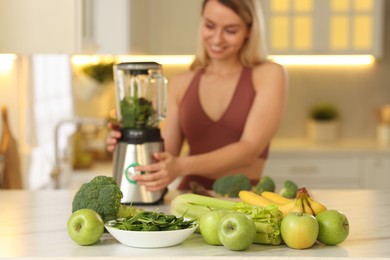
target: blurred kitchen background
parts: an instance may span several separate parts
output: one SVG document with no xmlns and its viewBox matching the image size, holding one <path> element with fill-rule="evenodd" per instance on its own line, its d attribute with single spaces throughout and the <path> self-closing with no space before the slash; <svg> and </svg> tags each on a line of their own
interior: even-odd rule
<svg viewBox="0 0 390 260">
<path fill-rule="evenodd" d="M 16 141 L 23 187 L 27 189 L 74 188 L 97 174 L 112 175 L 112 155 L 105 151 L 106 123 L 115 116 L 115 90 L 112 78 L 112 64 L 122 61 L 156 61 L 162 64 L 167 78 L 188 68 L 196 46 L 201 0 L 68 0 L 0 0 L 0 104 L 9 118 L 0 122 L 0 136 L 9 128 Z M 289 76 L 289 94 L 286 112 L 279 130 L 272 143 L 271 155 L 264 175 L 274 176 L 279 184 L 287 178 L 295 180 L 298 184 L 318 188 L 390 188 L 390 58 L 389 54 L 390 22 L 390 1 L 379 0 L 262 0 L 270 58 L 285 65 Z M 321 120 L 321 113 L 333 122 L 323 133 L 313 121 Z M 6 151 L 0 149 L 0 172 L 7 168 Z M 322 106 L 322 111 L 312 110 Z"/>
</svg>

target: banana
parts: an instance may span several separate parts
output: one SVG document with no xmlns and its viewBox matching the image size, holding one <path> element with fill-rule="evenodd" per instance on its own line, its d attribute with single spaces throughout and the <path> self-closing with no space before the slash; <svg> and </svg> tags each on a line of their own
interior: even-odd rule
<svg viewBox="0 0 390 260">
<path fill-rule="evenodd" d="M 314 213 L 307 200 L 307 197 L 306 197 L 304 198 L 303 199 L 303 205 L 304 213 L 312 215 L 314 215 Z"/>
<path fill-rule="evenodd" d="M 308 203 L 313 212 L 313 215 L 316 215 L 323 211 L 327 209 L 327 207 L 321 203 L 312 199 L 309 195 L 308 197 L 306 197 Z"/>
<path fill-rule="evenodd" d="M 293 208 L 289 211 L 292 212 L 303 213 L 305 212 L 304 203 L 305 198 L 305 194 L 304 192 L 301 192 L 297 193 L 297 198 L 295 199 L 295 203 Z"/>
<path fill-rule="evenodd" d="M 239 197 L 241 200 L 241 201 L 255 206 L 266 207 L 275 203 L 273 203 L 265 198 L 253 192 L 245 190 L 241 190 L 239 193 Z"/>
<path fill-rule="evenodd" d="M 277 205 L 278 209 L 283 213 L 283 216 L 287 215 L 295 206 L 296 202 L 297 201 L 293 200 L 291 202 L 281 205 Z"/>
<path fill-rule="evenodd" d="M 262 196 L 272 202 L 279 205 L 283 205 L 289 203 L 293 201 L 293 199 L 289 199 L 284 197 L 277 193 L 268 191 L 265 191 L 261 193 L 261 197 Z"/>
<path fill-rule="evenodd" d="M 276 205 L 281 212 L 285 215 L 291 212 L 305 213 L 310 214 L 314 216 L 318 214 L 322 211 L 328 209 L 323 204 L 311 198 L 308 192 L 304 187 L 296 194 L 298 194 L 296 199 L 291 199 L 285 198 L 280 195 L 276 193 L 266 191 L 261 193 L 261 195 L 251 191 L 243 190 L 239 192 L 239 197 L 242 202 L 255 206 L 266 207 L 270 205 Z"/>
</svg>

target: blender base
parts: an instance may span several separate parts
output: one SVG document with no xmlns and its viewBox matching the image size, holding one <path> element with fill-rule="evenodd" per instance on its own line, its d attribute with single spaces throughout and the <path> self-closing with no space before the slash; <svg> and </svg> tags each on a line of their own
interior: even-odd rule
<svg viewBox="0 0 390 260">
<path fill-rule="evenodd" d="M 166 195 L 168 191 L 167 187 L 163 192 L 160 199 L 157 200 L 153 202 L 123 202 L 120 204 L 125 205 L 130 205 L 143 206 L 154 205 L 158 205 L 163 204 L 165 195 Z"/>
</svg>

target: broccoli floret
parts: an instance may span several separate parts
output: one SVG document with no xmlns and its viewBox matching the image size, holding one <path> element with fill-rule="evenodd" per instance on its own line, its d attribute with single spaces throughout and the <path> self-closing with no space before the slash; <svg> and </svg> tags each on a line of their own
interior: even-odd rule
<svg viewBox="0 0 390 260">
<path fill-rule="evenodd" d="M 260 194 L 265 191 L 275 192 L 275 183 L 273 179 L 271 177 L 267 176 L 263 176 L 257 184 L 254 189 L 255 193 Z"/>
<path fill-rule="evenodd" d="M 72 213 L 80 209 L 87 208 L 92 209 L 99 213 L 105 223 L 110 220 L 116 219 L 121 206 L 121 200 L 123 196 L 121 191 L 114 178 L 106 176 L 96 176 L 89 182 L 82 185 L 75 195 L 72 204 Z"/>
<path fill-rule="evenodd" d="M 292 181 L 291 180 L 287 180 L 284 182 L 284 186 L 282 188 L 279 193 L 284 197 L 289 198 L 294 198 L 296 197 L 296 193 L 298 190 L 298 185 Z"/>
<path fill-rule="evenodd" d="M 236 174 L 238 175 L 229 175 L 222 177 L 218 178 L 214 183 L 213 185 L 213 189 L 217 194 L 228 197 L 238 197 L 238 195 L 239 191 L 244 190 L 251 190 L 252 187 L 249 179 L 247 176 L 240 174 Z"/>
</svg>

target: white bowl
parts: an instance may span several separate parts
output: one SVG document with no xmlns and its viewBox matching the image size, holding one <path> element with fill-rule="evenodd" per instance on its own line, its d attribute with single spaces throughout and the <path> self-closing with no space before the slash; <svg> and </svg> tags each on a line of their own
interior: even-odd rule
<svg viewBox="0 0 390 260">
<path fill-rule="evenodd" d="M 127 246 L 142 248 L 153 248 L 168 247 L 176 245 L 181 243 L 185 240 L 192 234 L 193 234 L 197 227 L 196 224 L 192 227 L 186 229 L 166 231 L 133 231 L 121 230 L 110 226 L 106 224 L 105 226 L 109 233 L 116 239 L 121 243 Z"/>
</svg>

